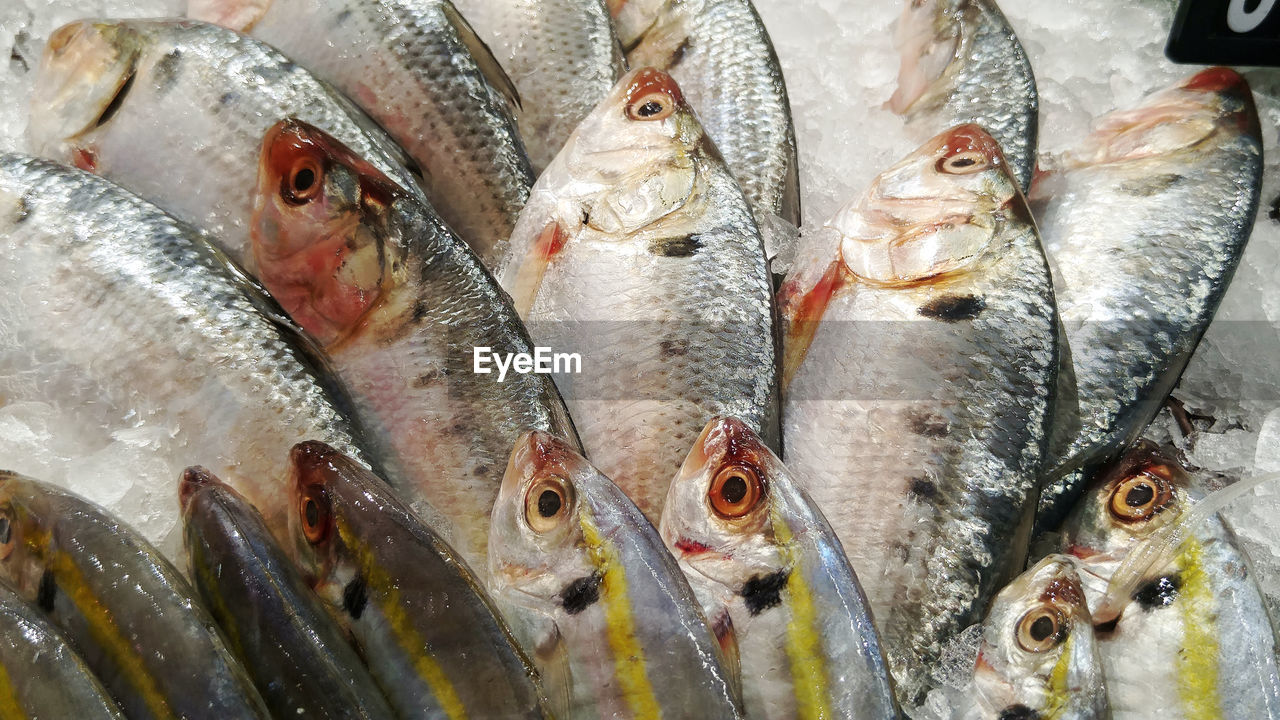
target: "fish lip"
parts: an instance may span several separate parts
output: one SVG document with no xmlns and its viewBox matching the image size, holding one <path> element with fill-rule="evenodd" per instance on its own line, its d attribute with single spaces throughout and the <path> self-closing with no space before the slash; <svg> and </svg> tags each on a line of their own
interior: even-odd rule
<svg viewBox="0 0 1280 720">
<path fill-rule="evenodd" d="M 309 486 L 326 484 L 322 475 L 326 472 L 336 472 L 334 460 L 342 454 L 336 449 L 322 441 L 308 440 L 296 444 L 290 451 L 290 464 L 293 471 L 295 484 L 298 488 Z"/>
<path fill-rule="evenodd" d="M 182 511 L 187 512 L 194 496 L 202 490 L 222 486 L 222 482 L 211 472 L 202 466 L 191 466 L 184 470 L 180 479 L 178 493 L 179 503 Z"/>
</svg>

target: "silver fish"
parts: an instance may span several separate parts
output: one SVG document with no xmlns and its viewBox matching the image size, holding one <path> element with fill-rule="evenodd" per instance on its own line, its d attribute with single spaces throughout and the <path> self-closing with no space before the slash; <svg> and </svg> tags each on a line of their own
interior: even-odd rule
<svg viewBox="0 0 1280 720">
<path fill-rule="evenodd" d="M 458 0 L 456 4 L 494 51 L 519 92 L 522 102 L 516 113 L 520 131 L 534 169 L 538 173 L 550 163 L 581 120 L 607 95 L 624 71 L 625 62 L 604 0 Z"/>
<path fill-rule="evenodd" d="M 1065 550 L 1076 557 L 1095 622 L 1111 621 L 1099 631 L 1099 647 L 1115 720 L 1229 718 L 1274 719 L 1280 717 L 1280 670 L 1277 666 L 1277 637 L 1248 562 L 1227 525 L 1215 515 L 1194 525 L 1168 561 L 1147 567 L 1126 565 L 1129 554 L 1141 551 L 1144 542 L 1177 522 L 1204 495 L 1169 451 L 1144 440 L 1098 477 L 1064 523 L 1062 540 Z M 1119 575 L 1133 572 L 1131 593 L 1113 599 Z M 1110 617 L 1113 606 L 1121 612 L 1118 618 Z"/>
<path fill-rule="evenodd" d="M 539 180 L 512 238 L 512 256 L 500 277 L 539 344 L 582 355 L 581 373 L 565 376 L 561 386 L 591 461 L 622 488 L 650 519 L 656 519 L 671 478 L 708 417 L 725 414 L 740 417 L 772 444 L 777 442 L 777 395 L 770 284 L 762 242 L 744 198 L 671 77 L 646 67 L 629 73 L 578 129 Z"/>
<path fill-rule="evenodd" d="M 751 719 L 834 718 L 881 720 L 899 717 L 881 647 L 863 592 L 833 531 L 814 504 L 774 454 L 746 425 L 733 418 L 712 419 L 694 444 L 668 494 L 661 521 L 662 538 L 706 603 L 707 616 L 715 619 L 727 614 L 736 636 L 747 714 Z"/>
<path fill-rule="evenodd" d="M 1231 69 L 1211 67 L 1174 87 L 1152 95 L 1135 108 L 1115 112 L 1100 119 L 1093 134 L 1039 178 L 1030 195 L 1055 272 L 1055 287 L 1071 356 L 1063 377 L 1070 389 L 1059 404 L 1036 525 L 1039 530 L 1054 529 L 1077 499 L 1092 473 L 1122 452 L 1152 420 L 1182 372 L 1223 297 L 1252 229 L 1261 187 L 1262 149 L 1258 119 L 1247 82 Z"/>
<path fill-rule="evenodd" d="M 9 587 L 0 584 L 0 714 L 14 720 L 72 718 L 80 720 L 125 720 L 118 706 L 60 631 Z M 0 540 L 7 546 L 12 527 L 0 527 Z"/>
<path fill-rule="evenodd" d="M 111 463 L 117 446 L 133 447 L 126 476 L 136 486 L 113 497 L 114 510 L 148 517 L 149 537 L 177 557 L 178 537 L 168 535 L 179 514 L 174 479 L 189 462 L 199 462 L 221 474 L 273 518 L 286 512 L 287 450 L 302 438 L 322 438 L 360 457 L 358 433 L 346 418 L 348 402 L 318 361 L 316 350 L 286 324 L 277 307 L 195 230 L 101 178 L 60 165 L 19 155 L 0 154 L 0 338 L 0 394 L 7 404 L 31 403 L 50 411 L 58 424 L 48 431 L 58 447 L 6 460 L 25 469 L 68 468 L 71 488 L 97 494 L 102 477 L 122 472 L 108 467 L 89 475 L 73 469 L 92 457 Z"/>
<path fill-rule="evenodd" d="M 549 618 L 569 657 L 572 694 L 568 718 L 658 718 L 662 717 L 743 718 L 734 683 L 720 657 L 720 648 L 688 583 L 652 525 L 615 485 L 566 444 L 545 433 L 532 432 L 516 443 L 494 512 L 489 563 L 496 593 L 527 610 Z"/>
<path fill-rule="evenodd" d="M 771 215 L 798 227 L 800 223 L 800 198 L 795 133 L 783 75 L 769 36 L 750 0 L 609 0 L 617 32 L 631 68 L 650 66 L 667 71 L 677 81 L 745 194 L 762 226 L 768 225 Z"/>
<path fill-rule="evenodd" d="M 187 16 L 245 32 L 273 46 L 350 97 L 389 133 L 421 168 L 423 187 L 438 214 L 469 244 L 487 265 L 499 258 L 535 178 L 512 115 L 520 102 L 515 88 L 496 59 L 449 0 L 188 0 Z M 559 109 L 553 98 L 533 96 L 532 104 Z M 554 47 L 538 46 L 539 53 L 554 53 Z"/>
<path fill-rule="evenodd" d="M 228 650 L 214 623 L 176 569 L 130 528 L 95 505 L 48 484 L 0 470 L 0 524 L 7 538 L 0 550 L 0 579 L 16 588 L 27 601 L 35 603 L 64 633 L 130 720 L 268 720 L 271 716 L 244 670 Z"/>
<path fill-rule="evenodd" d="M 967 720 L 1009 720 L 1013 718 L 1037 718 L 1041 720 L 1112 720 L 1097 642 L 1083 588 L 1071 557 L 1050 554 L 1015 579 L 996 595 L 984 624 L 982 640 L 973 675 L 975 698 L 972 711 L 964 716 Z"/>
<path fill-rule="evenodd" d="M 186 554 L 193 584 L 227 638 L 228 645 L 245 666 L 274 717 L 314 720 L 391 720 L 394 716 L 371 675 L 340 629 L 271 534 L 261 516 L 246 500 L 203 468 L 193 467 L 185 470 L 180 485 Z"/>
<path fill-rule="evenodd" d="M 454 236 L 440 230 L 420 203 L 329 135 L 304 123 L 288 121 L 276 125 L 264 138 L 253 225 L 254 256 L 261 281 L 297 323 L 323 345 L 335 370 L 350 389 L 358 413 L 394 450 L 405 471 L 398 487 L 414 505 L 426 504 L 451 520 L 450 544 L 477 568 L 485 568 L 489 518 L 512 444 L 528 428 L 544 429 L 577 443 L 575 431 L 551 376 L 542 373 L 475 373 L 476 347 L 502 354 L 534 353 L 533 345 L 507 297 Z"/>
<path fill-rule="evenodd" d="M 322 598 L 347 630 L 400 720 L 483 718 L 513 720 L 551 717 L 536 672 L 467 565 L 375 475 L 321 442 L 297 444 L 289 456 L 294 468 L 294 508 L 290 523 L 300 564 Z"/>
<path fill-rule="evenodd" d="M 956 124 L 973 123 L 982 127 L 997 140 L 1023 193 L 1029 188 L 1035 170 L 1038 129 L 1038 94 L 1032 69 L 1020 42 L 994 0 L 904 0 L 904 10 L 894 33 L 901 56 L 898 85 L 887 106 L 904 117 L 926 137 Z"/>
<path fill-rule="evenodd" d="M 401 163 L 403 152 L 344 98 L 277 51 L 256 40 L 217 26 L 178 19 L 73 22 L 52 33 L 40 65 L 32 98 L 29 139 L 35 153 L 103 175 L 212 235 L 235 261 L 254 273 L 249 231 L 260 144 L 266 131 L 282 118 L 299 118 L 329 132 L 403 187 L 419 192 L 414 178 Z"/>
<path fill-rule="evenodd" d="M 994 139 L 975 125 L 963 125 L 939 135 L 881 175 L 862 198 L 842 209 L 820 233 L 778 295 L 785 325 L 785 462 L 827 515 L 865 589 L 882 634 L 901 703 L 916 706 L 924 697 L 929 670 L 950 638 L 979 620 L 987 602 L 1024 561 L 1037 476 L 1046 443 L 1057 362 L 1057 321 L 1049 272 L 1030 214 Z"/>
</svg>

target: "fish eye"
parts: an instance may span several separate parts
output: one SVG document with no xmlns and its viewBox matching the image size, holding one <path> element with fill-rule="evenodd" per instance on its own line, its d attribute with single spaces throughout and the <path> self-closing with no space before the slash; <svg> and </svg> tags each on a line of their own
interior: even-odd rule
<svg viewBox="0 0 1280 720">
<path fill-rule="evenodd" d="M 1019 646 L 1026 651 L 1034 653 L 1043 653 L 1060 644 L 1066 637 L 1066 623 L 1056 609 L 1047 606 L 1034 609 L 1024 614 L 1017 624 L 1016 638 Z"/>
<path fill-rule="evenodd" d="M 764 486 L 756 470 L 744 465 L 732 465 L 719 471 L 713 480 L 708 496 L 713 510 L 722 517 L 729 519 L 736 519 L 745 516 L 755 508 L 764 494 Z"/>
<path fill-rule="evenodd" d="M 627 116 L 634 120 L 653 121 L 659 121 L 668 117 L 674 112 L 675 104 L 669 96 L 660 92 L 653 92 L 636 99 L 627 106 Z"/>
<path fill-rule="evenodd" d="M 12 509 L 8 507 L 0 509 L 0 560 L 7 559 L 12 553 L 16 544 L 16 539 L 12 525 Z"/>
<path fill-rule="evenodd" d="M 282 183 L 281 193 L 285 200 L 293 204 L 304 204 L 318 196 L 322 186 L 323 169 L 318 161 L 311 157 L 304 156 L 296 159 Z"/>
<path fill-rule="evenodd" d="M 330 529 L 330 508 L 328 500 L 322 489 L 315 487 L 308 487 L 299 499 L 299 516 L 304 536 L 311 544 L 317 544 L 327 539 Z"/>
<path fill-rule="evenodd" d="M 1108 506 L 1112 515 L 1119 520 L 1128 522 L 1148 520 L 1163 511 L 1173 499 L 1173 489 L 1169 481 L 1155 474 L 1144 471 L 1126 478 L 1116 486 L 1112 493 Z"/>
<path fill-rule="evenodd" d="M 990 163 L 986 156 L 982 153 L 977 151 L 962 151 L 947 156 L 938 161 L 937 168 L 940 172 L 956 175 L 961 175 L 977 173 L 989 167 Z"/>
<path fill-rule="evenodd" d="M 568 483 L 559 477 L 551 476 L 534 483 L 526 494 L 525 509 L 526 523 L 535 531 L 541 533 L 551 530 L 558 526 L 567 514 L 572 498 Z"/>
</svg>

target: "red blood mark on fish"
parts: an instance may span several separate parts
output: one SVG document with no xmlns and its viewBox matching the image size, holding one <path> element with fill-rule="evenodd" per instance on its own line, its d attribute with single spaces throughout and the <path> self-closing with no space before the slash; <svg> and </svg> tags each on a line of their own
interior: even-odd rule
<svg viewBox="0 0 1280 720">
<path fill-rule="evenodd" d="M 73 152 L 72 160 L 75 167 L 92 173 L 96 173 L 98 168 L 96 151 L 91 148 L 83 148 L 77 147 Z"/>
<path fill-rule="evenodd" d="M 713 548 L 703 543 L 687 538 L 681 537 L 675 544 L 675 548 L 685 555 L 699 555 L 713 552 Z"/>
</svg>

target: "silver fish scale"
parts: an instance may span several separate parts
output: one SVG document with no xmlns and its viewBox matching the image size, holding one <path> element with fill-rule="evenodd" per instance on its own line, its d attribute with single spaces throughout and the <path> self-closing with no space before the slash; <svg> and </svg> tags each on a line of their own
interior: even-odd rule
<svg viewBox="0 0 1280 720">
<path fill-rule="evenodd" d="M 717 146 L 761 223 L 771 214 L 798 226 L 800 220 L 795 132 L 781 68 L 764 25 L 749 0 L 671 0 L 659 18 L 627 56 L 631 68 L 652 65 L 666 70 L 676 80 L 707 132 Z"/>
<path fill-rule="evenodd" d="M 521 135 L 535 172 L 549 164 L 581 120 L 606 96 L 623 71 L 624 62 L 604 0 L 458 0 L 457 5 L 492 48 L 520 94 L 521 108 L 516 112 Z"/>
<path fill-rule="evenodd" d="M 184 467 L 199 463 L 221 474 L 269 514 L 284 512 L 288 449 L 299 440 L 324 438 L 360 458 L 359 442 L 342 409 L 348 404 L 324 373 L 313 350 L 287 326 L 275 307 L 195 231 L 101 178 L 43 161 L 5 153 L 0 156 L 0 245 L 4 258 L 0 302 L 0 392 L 11 404 L 25 400 L 53 404 L 80 421 L 76 428 L 61 428 L 85 457 L 109 442 L 112 434 L 150 426 L 166 431 L 154 453 L 166 470 L 139 478 L 151 505 L 176 511 L 177 478 Z"/>
<path fill-rule="evenodd" d="M 1059 406 L 1036 525 L 1045 531 L 1056 526 L 1079 496 L 1091 473 L 1130 445 L 1158 413 L 1216 311 L 1237 266 L 1253 226 L 1261 186 L 1262 152 L 1260 139 L 1254 133 L 1238 132 L 1223 124 L 1211 139 L 1174 154 L 1072 169 L 1042 190 L 1052 193 L 1038 216 L 1054 269 L 1057 295 L 1070 353 L 1074 395 Z"/>
<path fill-rule="evenodd" d="M 1024 193 L 1029 188 L 1035 168 L 1038 131 L 1038 94 L 1032 68 L 1018 39 L 998 6 L 991 0 L 953 0 L 946 11 L 959 24 L 962 41 L 957 58 L 941 81 L 945 89 L 922 100 L 908 111 L 909 116 L 928 114 L 930 118 L 929 134 L 958 124 L 977 123 L 999 142 L 1006 160 Z"/>
<path fill-rule="evenodd" d="M 981 618 L 990 598 L 1025 560 L 1027 523 L 1035 498 L 1035 481 L 1047 440 L 1047 423 L 1057 363 L 1056 316 L 1048 269 L 1029 217 L 1016 213 L 1005 217 L 997 238 L 976 266 L 952 279 L 895 290 L 865 286 L 833 299 L 788 390 L 784 408 L 786 465 L 802 480 L 840 538 L 877 618 L 901 703 L 917 706 L 930 684 L 929 672 L 949 640 Z M 960 299 L 978 300 L 960 318 L 945 312 Z"/>
</svg>

